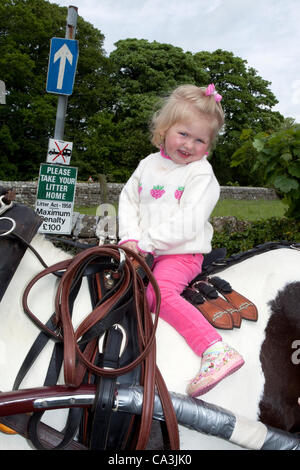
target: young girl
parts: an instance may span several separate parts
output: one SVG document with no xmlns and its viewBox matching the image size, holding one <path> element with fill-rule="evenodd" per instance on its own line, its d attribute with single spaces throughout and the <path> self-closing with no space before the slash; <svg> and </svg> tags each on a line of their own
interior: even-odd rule
<svg viewBox="0 0 300 470">
<path fill-rule="evenodd" d="M 187 389 L 188 394 L 195 397 L 204 394 L 224 378 L 238 369 L 244 364 L 244 360 L 233 348 L 222 342 L 222 338 L 215 329 L 202 315 L 197 308 L 181 297 L 182 290 L 201 272 L 203 253 L 210 253 L 213 230 L 208 220 L 219 198 L 220 188 L 210 164 L 207 159 L 208 152 L 224 122 L 224 114 L 220 102 L 222 98 L 212 84 L 205 88 L 188 85 L 180 86 L 168 97 L 160 110 L 154 115 L 152 123 L 152 143 L 161 150 L 148 156 L 141 161 L 121 192 L 119 203 L 119 230 L 120 244 L 125 246 L 140 254 L 151 253 L 155 256 L 153 272 L 161 292 L 160 316 L 177 330 L 185 339 L 195 353 L 202 358 L 200 371 L 190 382 Z M 147 298 L 151 310 L 155 308 L 155 298 L 152 286 L 147 287 Z"/>
</svg>

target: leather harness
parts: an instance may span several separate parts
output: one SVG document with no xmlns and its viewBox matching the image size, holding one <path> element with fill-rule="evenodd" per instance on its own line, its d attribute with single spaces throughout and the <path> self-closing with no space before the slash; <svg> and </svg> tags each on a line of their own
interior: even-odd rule
<svg viewBox="0 0 300 470">
<path fill-rule="evenodd" d="M 84 415 L 84 428 L 81 433 L 89 448 L 115 449 L 120 448 L 145 449 L 148 441 L 151 427 L 155 385 L 163 404 L 171 449 L 179 449 L 179 441 L 176 418 L 167 388 L 156 365 L 155 350 L 155 334 L 157 326 L 160 301 L 160 294 L 155 280 L 147 263 L 130 250 L 124 249 L 127 257 L 120 264 L 120 249 L 112 244 L 99 247 L 87 249 L 73 259 L 60 262 L 46 269 L 33 278 L 24 291 L 23 302 L 24 311 L 42 331 L 39 338 L 26 358 L 15 383 L 14 389 L 18 388 L 35 355 L 33 349 L 40 348 L 40 341 L 44 344 L 50 337 L 55 340 L 56 351 L 50 365 L 44 385 L 54 385 L 53 381 L 57 381 L 59 370 L 58 364 L 64 363 L 64 374 L 65 382 L 68 386 L 75 387 L 86 381 L 96 381 L 98 386 L 96 395 L 98 400 L 91 413 L 92 417 Z M 140 422 L 133 425 L 132 417 L 119 425 L 112 415 L 115 380 L 121 383 L 140 383 L 144 388 L 144 405 Z M 30 310 L 27 301 L 30 290 L 37 281 L 46 275 L 63 271 L 58 287 L 55 302 L 55 312 L 46 325 L 42 324 Z M 97 290 L 93 290 L 93 310 L 81 323 L 75 332 L 72 323 L 72 307 L 82 279 L 85 275 L 90 277 L 89 283 L 97 283 Z M 152 284 L 158 299 L 154 324 L 145 297 L 145 287 L 142 277 L 137 272 L 137 263 Z M 114 287 L 106 291 L 101 275 L 107 268 L 119 276 Z M 35 425 L 29 426 L 29 435 L 37 448 L 43 448 L 37 437 L 38 412 L 33 419 Z M 81 421 L 81 411 L 76 413 L 71 408 L 68 423 L 72 430 L 77 429 L 72 423 Z M 120 354 L 122 335 L 122 327 L 127 330 L 127 353 Z M 98 354 L 98 341 L 104 332 L 108 332 L 105 342 L 105 352 Z M 112 427 L 118 428 L 118 432 L 111 432 Z M 69 437 L 73 438 L 74 434 L 68 432 Z M 132 429 L 128 435 L 128 427 Z"/>
</svg>

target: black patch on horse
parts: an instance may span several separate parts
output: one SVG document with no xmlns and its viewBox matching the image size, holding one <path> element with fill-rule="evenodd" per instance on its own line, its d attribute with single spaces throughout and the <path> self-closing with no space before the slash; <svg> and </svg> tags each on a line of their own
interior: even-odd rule
<svg viewBox="0 0 300 470">
<path fill-rule="evenodd" d="M 275 299 L 269 303 L 271 310 L 271 316 L 265 330 L 265 339 L 262 345 L 260 355 L 260 359 L 265 379 L 264 391 L 259 406 L 260 411 L 259 418 L 263 423 L 291 432 L 300 432 L 300 407 L 297 401 L 300 394 L 300 364 L 299 362 L 300 354 L 295 354 L 295 341 L 300 340 L 300 282 L 295 282 L 285 286 L 277 295 Z"/>
</svg>

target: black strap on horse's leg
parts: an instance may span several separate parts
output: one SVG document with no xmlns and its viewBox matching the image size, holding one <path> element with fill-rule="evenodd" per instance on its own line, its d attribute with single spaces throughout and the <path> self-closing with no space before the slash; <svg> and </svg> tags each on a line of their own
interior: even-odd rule
<svg viewBox="0 0 300 470">
<path fill-rule="evenodd" d="M 70 408 L 68 414 L 67 422 L 63 434 L 63 440 L 54 448 L 57 450 L 64 449 L 74 438 L 78 429 L 82 417 L 83 411 L 81 408 Z M 56 384 L 57 382 L 63 360 L 63 343 L 56 343 L 53 350 L 45 381 L 43 386 L 50 386 Z M 44 445 L 44 444 L 40 438 L 39 431 L 39 424 L 45 412 L 36 412 L 29 418 L 28 425 L 28 436 L 36 449 L 43 450 L 49 449 L 49 447 Z"/>
<path fill-rule="evenodd" d="M 56 446 L 51 448 L 45 445 L 42 441 L 39 435 L 39 425 L 42 417 L 44 413 L 42 412 L 35 413 L 29 418 L 27 430 L 29 438 L 36 449 L 41 450 L 48 450 L 52 449 L 57 450 L 62 450 L 66 448 L 74 438 L 77 432 L 80 420 L 81 420 L 83 412 L 83 408 L 72 408 L 69 410 L 67 422 L 63 434 L 63 438 L 61 442 Z"/>
<path fill-rule="evenodd" d="M 43 444 L 45 448 L 56 448 L 61 442 L 64 436 L 61 432 L 49 426 L 42 422 L 39 422 L 39 441 Z M 30 416 L 26 414 L 19 414 L 17 415 L 13 415 L 5 416 L 1 417 L 1 423 L 12 429 L 19 434 L 28 440 L 28 423 Z M 66 450 L 88 450 L 86 446 L 72 439 L 64 448 Z"/>
<path fill-rule="evenodd" d="M 48 335 L 43 332 L 41 332 L 31 347 L 26 356 L 19 370 L 14 382 L 13 389 L 14 391 L 20 387 L 22 381 L 27 374 L 35 360 L 42 351 L 47 344 L 50 338 Z M 46 323 L 47 328 L 51 329 L 52 331 L 56 331 L 57 325 L 53 321 L 55 317 L 54 313 Z"/>
<path fill-rule="evenodd" d="M 107 442 L 111 418 L 113 412 L 113 408 L 115 396 L 115 392 L 116 378 L 109 379 L 109 378 L 102 377 L 98 379 L 98 383 L 94 405 L 92 411 L 92 424 L 90 432 L 89 448 L 92 450 L 102 450 L 107 448 Z M 105 350 L 103 354 L 103 358 L 100 358 L 100 363 L 102 367 L 108 367 L 115 368 L 119 367 L 119 360 L 120 352 L 123 336 L 119 329 L 112 327 L 109 331 L 106 339 Z"/>
<path fill-rule="evenodd" d="M 94 377 L 98 383 L 97 392 L 97 400 L 93 409 L 89 413 L 88 426 L 88 445 L 90 449 L 107 450 L 123 449 L 127 444 L 133 420 L 132 414 L 121 415 L 113 412 L 114 395 L 116 382 L 138 384 L 140 380 L 140 368 L 136 367 L 132 372 L 116 378 L 100 377 Z M 89 340 L 91 335 L 99 338 L 104 332 L 103 352 L 99 357 L 99 366 L 110 368 L 118 368 L 132 361 L 139 354 L 139 348 L 137 337 L 132 290 L 130 286 L 124 297 L 118 301 L 107 317 L 90 329 L 82 341 Z M 88 278 L 91 298 L 93 306 L 102 301 L 110 293 L 105 284 L 103 273 L 99 273 Z M 127 346 L 120 351 L 123 340 Z M 122 275 L 118 282 L 122 283 Z"/>
</svg>

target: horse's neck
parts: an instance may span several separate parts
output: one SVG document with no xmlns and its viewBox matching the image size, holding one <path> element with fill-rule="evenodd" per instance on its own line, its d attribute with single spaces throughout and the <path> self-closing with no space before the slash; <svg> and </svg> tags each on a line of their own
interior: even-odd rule
<svg viewBox="0 0 300 470">
<path fill-rule="evenodd" d="M 48 266 L 57 262 L 72 257 L 62 250 L 56 247 L 42 235 L 38 234 L 33 238 L 31 243 L 32 247 L 40 254 Z M 41 271 L 43 267 L 39 261 L 37 265 Z M 32 254 L 37 262 L 38 261 L 36 257 Z M 28 249 L 26 253 L 31 252 Z"/>
</svg>

